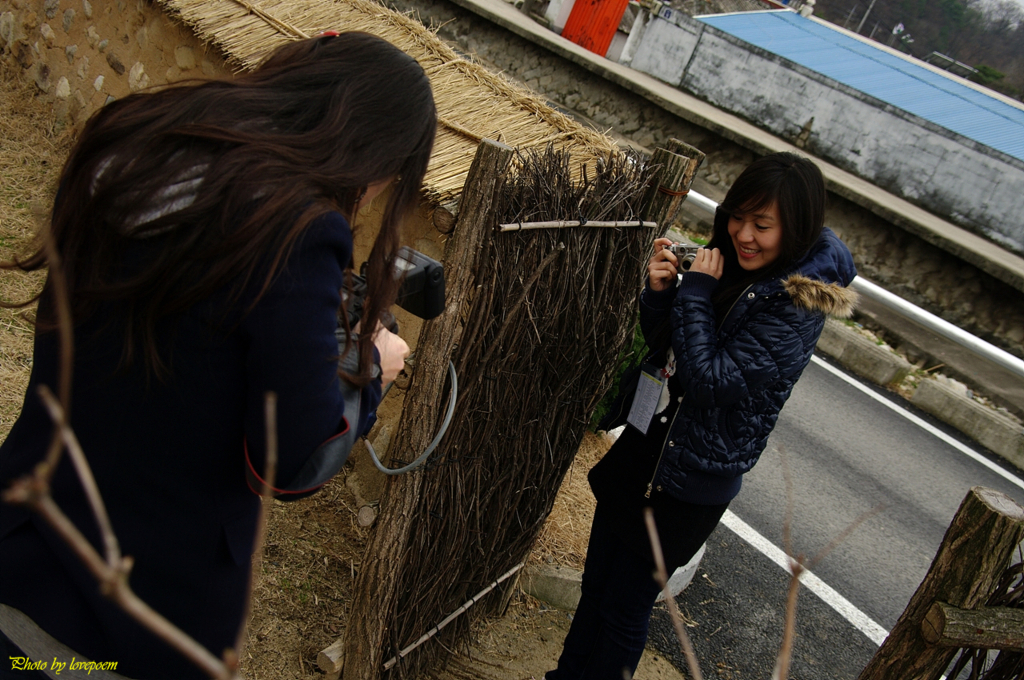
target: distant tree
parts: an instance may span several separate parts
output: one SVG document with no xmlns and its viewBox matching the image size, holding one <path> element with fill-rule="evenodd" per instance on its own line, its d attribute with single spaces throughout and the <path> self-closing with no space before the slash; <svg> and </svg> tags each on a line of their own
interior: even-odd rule
<svg viewBox="0 0 1024 680">
<path fill-rule="evenodd" d="M 1024 8 L 1015 0 L 892 0 L 886 3 L 875 3 L 864 27 L 880 26 L 873 37 L 880 42 L 921 58 L 934 51 L 968 64 L 982 64 L 1005 76 L 992 82 L 993 87 L 1018 98 L 1024 87 Z M 855 28 L 860 24 L 871 0 L 818 0 L 815 9 L 818 15 L 839 25 Z M 899 24 L 904 25 L 904 32 L 898 35 L 891 32 Z M 900 36 L 913 34 L 913 44 Z"/>
<path fill-rule="evenodd" d="M 1005 74 L 991 67 L 984 64 L 979 64 L 975 66 L 977 73 L 970 79 L 980 84 L 988 86 L 1004 78 Z"/>
</svg>

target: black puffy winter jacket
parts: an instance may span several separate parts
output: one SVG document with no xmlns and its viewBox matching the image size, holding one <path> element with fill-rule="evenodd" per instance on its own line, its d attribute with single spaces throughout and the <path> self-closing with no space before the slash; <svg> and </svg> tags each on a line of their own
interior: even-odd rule
<svg viewBox="0 0 1024 680">
<path fill-rule="evenodd" d="M 710 296 L 718 281 L 707 274 L 685 274 L 677 289 L 658 292 L 645 288 L 640 305 L 641 326 L 650 342 L 652 330 L 669 319 L 672 345 L 676 360 L 676 376 L 684 392 L 655 472 L 653 483 L 673 496 L 686 501 L 687 474 L 697 471 L 718 477 L 734 478 L 751 469 L 762 453 L 782 407 L 811 357 L 827 316 L 849 317 L 857 296 L 846 287 L 857 274 L 850 253 L 834 233 L 826 228 L 810 253 L 779 277 L 755 283 L 740 295 L 718 330 Z"/>
</svg>

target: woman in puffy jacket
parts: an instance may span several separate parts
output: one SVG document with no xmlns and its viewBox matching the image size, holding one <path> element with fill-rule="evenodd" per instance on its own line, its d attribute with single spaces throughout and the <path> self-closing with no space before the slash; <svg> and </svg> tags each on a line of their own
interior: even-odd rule
<svg viewBox="0 0 1024 680">
<path fill-rule="evenodd" d="M 819 169 L 810 161 L 793 154 L 777 153 L 755 161 L 737 178 L 717 212 L 712 239 L 680 279 L 678 261 L 665 238 L 656 240 L 640 305 L 640 326 L 650 350 L 640 382 L 657 386 L 646 411 L 638 404 L 630 411 L 628 393 L 621 413 L 632 412 L 629 422 L 614 445 L 588 476 L 598 502 L 590 537 L 580 601 L 557 667 L 546 680 L 619 679 L 634 672 L 644 649 L 652 607 L 660 588 L 652 577 L 653 558 L 643 518 L 643 508 L 652 507 L 669 573 L 688 562 L 705 542 L 740 489 L 743 474 L 758 461 L 782 407 L 811 357 L 827 315 L 850 316 L 856 296 L 847 287 L 856 274 L 850 252 L 831 230 L 824 228 L 825 185 Z"/>
</svg>

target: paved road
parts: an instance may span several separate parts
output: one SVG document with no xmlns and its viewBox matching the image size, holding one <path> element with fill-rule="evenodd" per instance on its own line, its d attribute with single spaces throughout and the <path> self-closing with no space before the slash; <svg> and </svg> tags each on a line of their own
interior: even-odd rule
<svg viewBox="0 0 1024 680">
<path fill-rule="evenodd" d="M 926 572 L 955 511 L 971 486 L 980 485 L 1000 490 L 1024 505 L 1021 470 L 1009 470 L 1019 481 L 1008 480 L 882 404 L 817 363 L 811 363 L 788 402 L 762 461 L 745 477 L 743 489 L 730 508 L 737 517 L 776 546 L 783 546 L 787 496 L 784 470 L 788 469 L 792 484 L 793 518 L 791 523 L 794 552 L 815 555 L 859 515 L 882 503 L 884 507 L 814 568 L 815 575 L 886 631 L 892 627 Z M 769 678 L 780 640 L 788 575 L 729 528 L 720 525 L 708 543 L 707 553 L 692 585 L 679 598 L 680 605 L 697 623 L 691 630 L 706 678 Z M 876 643 L 816 595 L 801 587 L 798 615 L 798 637 L 791 677 L 803 680 L 855 678 L 876 649 Z M 665 613 L 657 612 L 652 622 L 651 643 L 684 667 Z M 959 434 L 915 411 L 949 436 L 966 443 Z M 870 386 L 869 390 L 892 401 L 889 394 Z"/>
</svg>

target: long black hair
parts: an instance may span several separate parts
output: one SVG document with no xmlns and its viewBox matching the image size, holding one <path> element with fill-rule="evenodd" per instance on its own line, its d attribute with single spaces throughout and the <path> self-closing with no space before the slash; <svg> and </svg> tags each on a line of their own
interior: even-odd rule
<svg viewBox="0 0 1024 680">
<path fill-rule="evenodd" d="M 780 152 L 760 158 L 745 168 L 730 188 L 715 214 L 713 236 L 707 248 L 719 248 L 723 256 L 724 269 L 721 281 L 712 298 L 719 323 L 738 295 L 752 283 L 778 276 L 805 256 L 818 239 L 823 229 L 826 198 L 824 179 L 818 167 L 808 159 L 789 152 Z M 727 228 L 732 214 L 755 213 L 774 204 L 778 208 L 781 230 L 780 252 L 778 258 L 763 268 L 748 273 L 740 267 L 737 254 Z"/>
<path fill-rule="evenodd" d="M 429 80 L 418 63 L 393 45 L 371 34 L 353 32 L 287 43 L 276 50 L 257 70 L 232 79 L 194 82 L 130 96 L 101 108 L 88 122 L 63 169 L 48 235 L 57 250 L 67 283 L 73 319 L 79 324 L 107 300 L 127 304 L 123 363 L 129 363 L 140 349 L 149 369 L 160 375 L 165 369 L 157 350 L 157 322 L 174 316 L 228 284 L 234 301 L 253 283 L 259 286 L 256 300 L 265 293 L 299 237 L 315 218 L 335 209 L 351 219 L 367 185 L 394 178 L 380 228 L 367 263 L 368 296 L 363 323 L 370 327 L 395 298 L 397 284 L 392 274 L 399 241 L 399 223 L 415 208 L 435 137 L 436 113 Z M 160 242 L 144 265 L 126 276 L 123 258 L 128 245 L 150 237 Z M 48 265 L 45 246 L 6 267 L 33 270 Z M 361 342 L 359 383 L 367 382 L 372 361 L 372 345 Z M 56 322 L 40 318 L 40 329 Z"/>
</svg>

